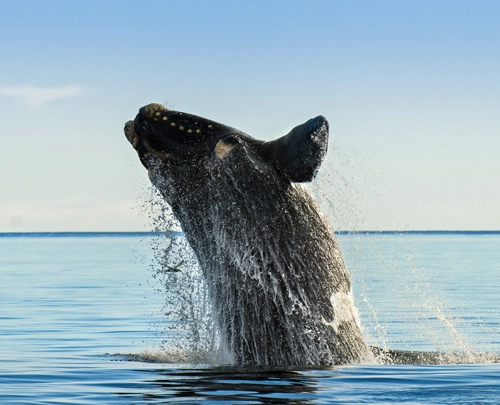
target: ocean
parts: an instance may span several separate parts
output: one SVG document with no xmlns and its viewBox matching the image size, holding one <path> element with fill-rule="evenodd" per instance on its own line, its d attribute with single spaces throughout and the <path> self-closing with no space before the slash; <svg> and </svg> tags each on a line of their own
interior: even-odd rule
<svg viewBox="0 0 500 405">
<path fill-rule="evenodd" d="M 443 361 L 439 364 L 416 365 L 370 364 L 321 368 L 251 367 L 193 363 L 180 352 L 177 357 L 170 350 L 187 336 L 171 308 L 177 299 L 165 295 L 180 293 L 160 278 L 162 235 L 142 233 L 0 234 L 0 404 L 320 404 L 338 403 L 345 404 L 500 404 L 500 364 L 491 362 L 492 356 L 500 356 L 500 232 L 380 232 L 376 233 L 339 233 L 337 237 L 353 279 L 353 289 L 367 340 L 371 345 L 386 349 L 439 352 Z M 171 274 L 181 274 L 184 270 L 170 268 Z"/>
</svg>

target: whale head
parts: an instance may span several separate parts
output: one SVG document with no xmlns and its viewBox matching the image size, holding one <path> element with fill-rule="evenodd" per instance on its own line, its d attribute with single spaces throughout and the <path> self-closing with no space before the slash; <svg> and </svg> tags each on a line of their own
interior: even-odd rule
<svg viewBox="0 0 500 405">
<path fill-rule="evenodd" d="M 254 165 L 264 165 L 291 182 L 307 182 L 314 178 L 327 152 L 328 138 L 328 121 L 321 115 L 294 128 L 286 135 L 273 141 L 267 142 L 257 140 L 237 129 L 194 115 L 165 108 L 162 104 L 152 103 L 141 108 L 135 119 L 127 122 L 124 129 L 127 138 L 137 152 L 142 163 L 148 170 L 151 176 L 159 170 L 165 175 L 170 168 L 206 167 L 210 160 L 243 159 L 249 160 Z M 238 164 L 245 164 L 240 160 Z"/>
<path fill-rule="evenodd" d="M 201 117 L 177 111 L 169 110 L 160 104 L 152 103 L 141 108 L 133 121 L 128 121 L 125 125 L 125 135 L 137 152 L 143 165 L 147 168 L 154 160 L 169 161 L 174 164 L 181 165 L 190 165 L 201 158 L 214 148 L 219 140 L 230 135 L 246 135 L 235 129 Z"/>
</svg>

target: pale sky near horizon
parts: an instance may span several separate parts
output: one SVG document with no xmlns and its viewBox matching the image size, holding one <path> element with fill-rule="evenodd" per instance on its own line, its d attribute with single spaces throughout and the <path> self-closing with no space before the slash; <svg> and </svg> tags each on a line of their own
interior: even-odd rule
<svg viewBox="0 0 500 405">
<path fill-rule="evenodd" d="M 2 146 L 0 150 L 0 232 L 65 231 L 117 231 L 148 230 L 152 227 L 140 204 L 149 196 L 147 174 L 123 134 L 123 124 L 134 117 L 140 107 L 151 102 L 161 102 L 172 108 L 220 121 L 264 140 L 286 134 L 292 127 L 320 114 L 327 116 L 331 130 L 329 163 L 323 167 L 321 184 L 337 205 L 333 228 L 500 230 L 500 2 L 496 1 L 200 1 L 0 1 L 0 110 Z"/>
</svg>

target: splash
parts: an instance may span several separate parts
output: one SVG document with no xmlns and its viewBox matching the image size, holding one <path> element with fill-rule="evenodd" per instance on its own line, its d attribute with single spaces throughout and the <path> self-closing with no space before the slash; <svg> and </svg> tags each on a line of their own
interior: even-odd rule
<svg viewBox="0 0 500 405">
<path fill-rule="evenodd" d="M 165 202 L 156 189 L 151 187 L 140 205 L 141 210 L 148 218 L 151 224 L 152 231 L 158 235 L 148 240 L 153 254 L 153 261 L 149 264 L 154 285 L 154 290 L 161 295 L 163 302 L 163 314 L 166 320 L 166 330 L 160 346 L 160 351 L 151 351 L 140 354 L 130 355 L 147 362 L 183 363 L 188 362 L 193 364 L 206 362 L 215 363 L 228 363 L 226 355 L 221 347 L 221 342 L 219 334 L 214 322 L 212 306 L 208 297 L 207 287 L 197 260 L 178 223 L 173 214 L 170 206 Z"/>
<path fill-rule="evenodd" d="M 202 273 L 194 254 L 186 240 L 179 232 L 179 223 L 174 219 L 170 206 L 164 202 L 157 191 L 153 189 L 150 200 L 151 210 L 150 218 L 155 227 L 154 231 L 164 233 L 153 242 L 156 263 L 151 267 L 153 276 L 159 283 L 165 298 L 164 314 L 168 320 L 169 338 L 164 341 L 160 352 L 148 352 L 134 356 L 142 361 L 172 363 L 178 362 L 201 363 L 229 363 L 233 360 L 221 343 L 222 340 L 214 319 L 213 310 Z M 444 310 L 445 306 L 433 293 L 424 271 L 412 265 L 412 255 L 407 247 L 388 256 L 375 242 L 367 243 L 360 240 L 356 254 L 368 254 L 386 263 L 387 277 L 405 294 L 394 298 L 401 301 L 397 304 L 410 309 L 407 324 L 419 323 L 423 336 L 435 351 L 390 350 L 387 328 L 379 318 L 380 311 L 370 300 L 369 276 L 367 272 L 356 270 L 356 255 L 349 257 L 351 270 L 354 274 L 355 284 L 361 285 L 362 309 L 366 317 L 364 335 L 371 344 L 379 362 L 393 364 L 454 364 L 498 361 L 498 356 L 475 351 L 465 337 L 460 334 L 456 327 L 457 320 Z M 360 211 L 356 188 L 351 187 L 352 179 L 326 161 L 326 166 L 320 174 L 319 180 L 311 189 L 334 223 L 348 225 L 350 230 L 357 231 L 366 223 Z M 430 317 L 439 322 L 439 327 L 429 327 L 429 323 L 420 321 Z M 402 270 L 409 267 L 410 273 Z"/>
<path fill-rule="evenodd" d="M 284 359 L 292 364 L 322 364 L 345 363 L 367 349 L 361 337 L 350 329 L 350 325 L 360 325 L 357 312 L 352 304 L 352 293 L 340 291 L 327 295 L 322 289 L 309 291 L 306 296 L 301 285 L 307 277 L 315 277 L 314 272 L 291 277 L 287 273 L 315 266 L 301 261 L 291 267 L 287 252 L 281 252 L 279 242 L 261 234 L 244 234 L 237 238 L 225 237 L 228 230 L 224 229 L 217 243 L 218 248 L 236 253 L 231 257 L 238 269 L 245 269 L 244 280 L 236 280 L 225 270 L 226 266 L 212 267 L 203 276 L 191 249 L 182 236 L 168 233 L 164 238 L 155 241 L 156 266 L 153 275 L 158 279 L 166 295 L 165 314 L 172 321 L 170 335 L 174 337 L 173 344 L 179 352 L 202 353 L 217 353 L 216 359 L 223 362 L 232 362 L 236 342 L 252 353 L 264 353 L 262 359 L 257 357 L 256 362 L 267 364 L 269 358 Z M 342 260 L 335 246 L 318 243 L 316 255 L 322 258 L 326 256 L 330 259 L 327 263 L 338 263 L 337 276 L 344 277 Z M 220 285 L 229 292 L 215 300 L 220 307 L 216 314 L 224 314 L 216 320 L 213 315 L 213 304 L 209 299 L 204 281 L 208 274 L 214 285 Z M 157 198 L 152 198 L 155 213 L 150 215 L 156 224 L 172 224 L 173 217 L 170 208 Z M 299 195 L 293 206 L 297 213 L 306 212 L 306 218 L 314 207 L 306 192 L 299 187 L 295 187 L 293 192 Z M 280 329 L 276 331 L 267 330 L 270 319 L 254 320 L 251 316 L 267 317 L 271 314 L 268 308 L 279 308 Z M 220 328 L 221 318 L 224 322 L 236 320 L 238 331 L 229 339 L 221 336 L 219 331 L 232 328 Z M 331 308 L 331 317 L 326 311 L 323 320 L 317 321 L 318 302 L 322 304 L 322 308 Z M 236 223 L 240 219 L 236 210 L 223 216 L 231 218 L 231 223 Z M 281 339 L 287 339 L 289 352 L 283 354 Z M 269 337 L 264 343 L 253 336 L 258 332 Z M 263 293 L 247 291 L 258 282 Z M 220 301 L 228 296 L 232 301 L 221 306 Z M 261 270 L 265 267 L 273 269 L 267 275 Z M 163 349 L 168 350 L 173 346 L 170 340 Z M 330 339 L 328 333 L 338 334 L 336 339 Z M 215 218 L 213 223 L 224 224 Z M 233 230 L 240 230 L 240 226 L 233 226 Z M 222 342 L 231 344 L 229 349 Z M 275 341 L 270 336 L 278 336 Z M 272 279 L 261 279 L 265 276 Z"/>
<path fill-rule="evenodd" d="M 418 250 L 412 243 L 411 238 L 394 235 L 386 236 L 378 234 L 371 238 L 363 234 L 369 221 L 365 218 L 374 211 L 362 201 L 366 199 L 377 200 L 378 195 L 366 191 L 375 188 L 366 186 L 367 182 L 377 184 L 385 177 L 377 167 L 369 167 L 369 162 L 358 154 L 345 148 L 335 148 L 325 161 L 317 179 L 310 187 L 311 192 L 320 203 L 331 223 L 338 224 L 337 230 L 351 230 L 349 238 L 356 241 L 350 251 L 343 250 L 344 258 L 353 278 L 353 285 L 357 299 L 356 304 L 362 316 L 363 332 L 367 341 L 372 346 L 379 363 L 400 364 L 457 364 L 489 362 L 498 362 L 500 358 L 498 355 L 477 350 L 464 332 L 466 321 L 454 316 L 440 296 L 439 288 L 430 281 L 425 268 L 417 267 L 415 260 L 418 255 Z M 383 280 L 376 280 L 391 285 L 390 291 L 394 294 L 389 298 L 404 316 L 407 330 L 421 330 L 417 336 L 412 336 L 413 342 L 408 343 L 402 334 L 397 346 L 405 347 L 405 350 L 393 350 L 395 341 L 391 326 L 383 319 L 386 315 L 380 305 L 373 300 L 375 286 L 371 269 L 374 267 L 385 268 Z M 394 206 L 404 206 L 395 195 Z M 390 212 L 386 212 L 380 216 L 390 217 Z M 410 348 L 418 341 L 418 349 Z M 371 263 L 372 267 L 366 267 L 366 263 Z M 342 235 L 339 239 L 342 248 Z"/>
</svg>

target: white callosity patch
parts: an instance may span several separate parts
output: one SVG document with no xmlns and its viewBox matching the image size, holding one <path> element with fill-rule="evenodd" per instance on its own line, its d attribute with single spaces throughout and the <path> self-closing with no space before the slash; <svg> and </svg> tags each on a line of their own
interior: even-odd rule
<svg viewBox="0 0 500 405">
<path fill-rule="evenodd" d="M 166 107 L 161 104 L 157 103 L 151 103 L 144 107 L 143 113 L 146 117 L 151 118 L 155 118 L 157 119 L 165 110 L 166 112 Z"/>
<path fill-rule="evenodd" d="M 233 149 L 234 145 L 230 144 L 224 142 L 224 140 L 221 140 L 217 142 L 217 143 L 214 150 L 216 156 L 221 159 L 228 155 L 231 151 Z"/>
<path fill-rule="evenodd" d="M 140 139 L 137 133 L 135 132 L 134 121 L 128 121 L 125 125 L 124 130 L 126 137 L 135 149 L 137 148 L 140 142 Z"/>
</svg>

